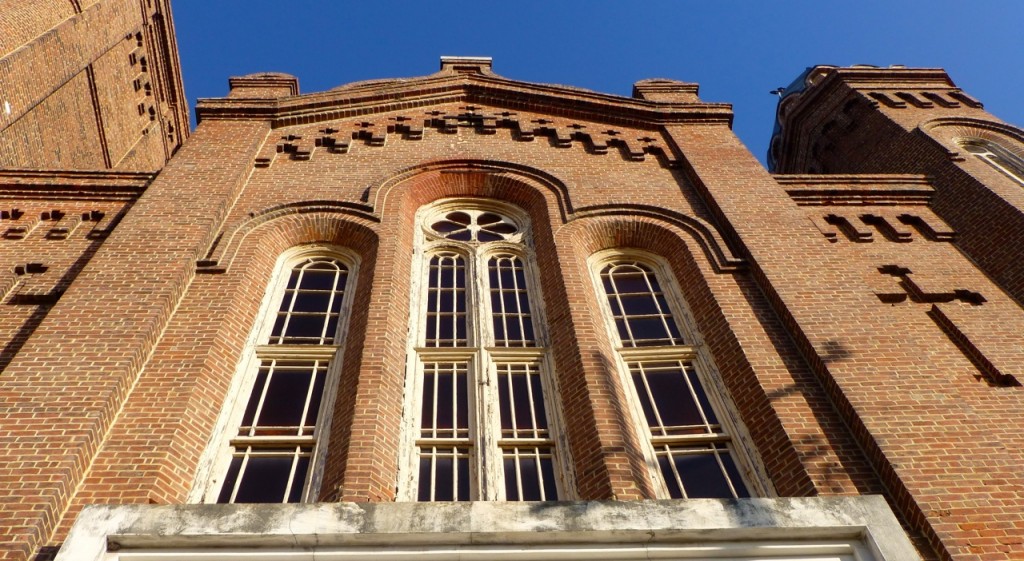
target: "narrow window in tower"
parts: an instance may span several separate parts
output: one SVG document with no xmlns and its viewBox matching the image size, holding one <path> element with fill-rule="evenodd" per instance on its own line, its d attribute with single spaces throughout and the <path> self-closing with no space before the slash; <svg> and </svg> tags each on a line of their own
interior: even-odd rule
<svg viewBox="0 0 1024 561">
<path fill-rule="evenodd" d="M 646 447 L 653 473 L 660 482 L 663 496 L 673 498 L 737 498 L 751 495 L 736 462 L 730 434 L 721 423 L 696 367 L 697 351 L 683 337 L 670 301 L 679 298 L 660 279 L 653 261 L 610 256 L 596 261 L 597 272 L 606 302 L 612 331 L 620 344 L 618 352 L 623 370 L 627 373 L 638 424 L 644 427 Z"/>
<path fill-rule="evenodd" d="M 564 459 L 554 443 L 557 423 L 549 397 L 554 395 L 542 315 L 536 307 L 538 297 L 533 275 L 528 221 L 520 210 L 489 201 L 463 199 L 443 201 L 418 213 L 417 265 L 422 271 L 423 285 L 416 290 L 409 357 L 407 424 L 411 430 L 403 445 L 407 459 L 399 495 L 404 500 L 434 501 L 500 500 L 523 501 L 555 500 L 565 495 Z"/>
<path fill-rule="evenodd" d="M 229 399 L 226 424 L 230 428 L 223 444 L 217 445 L 216 465 L 204 490 L 203 501 L 222 503 L 288 503 L 314 499 L 319 473 L 316 466 L 325 453 L 320 438 L 329 420 L 323 412 L 329 410 L 334 392 L 333 383 L 339 365 L 336 357 L 342 337 L 353 260 L 307 249 L 283 260 L 278 282 L 273 283 L 268 291 L 264 317 L 257 329 L 258 344 L 240 368 L 239 399 Z"/>
<path fill-rule="evenodd" d="M 955 140 L 963 149 L 1015 181 L 1024 185 L 1024 159 L 1004 147 L 990 141 L 978 138 L 962 138 Z"/>
</svg>

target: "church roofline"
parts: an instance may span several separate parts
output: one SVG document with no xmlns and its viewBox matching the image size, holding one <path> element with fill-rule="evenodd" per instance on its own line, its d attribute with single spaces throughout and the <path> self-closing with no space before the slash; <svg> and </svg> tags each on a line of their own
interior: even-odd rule
<svg viewBox="0 0 1024 561">
<path fill-rule="evenodd" d="M 656 101 L 619 96 L 564 86 L 531 83 L 513 80 L 499 76 L 490 71 L 489 59 L 481 57 L 443 57 L 441 71 L 431 75 L 415 78 L 360 82 L 323 92 L 275 97 L 244 97 L 235 95 L 224 98 L 199 99 L 196 110 L 197 121 L 208 119 L 248 120 L 270 120 L 274 127 L 302 124 L 452 102 L 467 102 L 510 107 L 527 107 L 535 111 L 577 116 L 596 120 L 654 125 L 684 122 L 716 122 L 731 126 L 733 115 L 731 104 L 722 103 Z M 685 90 L 696 99 L 695 86 Z"/>
</svg>

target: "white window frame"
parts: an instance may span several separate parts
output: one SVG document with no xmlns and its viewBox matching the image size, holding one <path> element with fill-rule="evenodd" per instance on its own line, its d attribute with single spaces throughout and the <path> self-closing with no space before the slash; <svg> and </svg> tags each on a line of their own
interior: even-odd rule
<svg viewBox="0 0 1024 561">
<path fill-rule="evenodd" d="M 1020 184 L 1024 186 L 1024 159 L 997 143 L 977 137 L 961 137 L 953 140 L 959 147 L 979 160 L 983 161 L 990 166 Z"/>
<path fill-rule="evenodd" d="M 313 448 L 300 502 L 316 502 L 321 486 L 328 439 L 333 419 L 332 413 L 337 392 L 360 261 L 355 253 L 343 247 L 330 245 L 309 245 L 291 248 L 282 253 L 275 265 L 252 330 L 246 341 L 210 443 L 201 459 L 188 501 L 192 503 L 217 503 L 226 473 L 234 455 L 232 441 L 241 440 L 237 434 L 262 363 L 268 360 L 314 361 L 327 362 L 324 387 L 314 434 L 312 438 Z M 267 344 L 293 268 L 310 258 L 335 259 L 349 269 L 333 345 Z"/>
<path fill-rule="evenodd" d="M 683 440 L 697 444 L 704 442 L 722 442 L 726 445 L 751 497 L 772 497 L 777 496 L 751 437 L 732 402 L 719 370 L 702 338 L 696 322 L 678 286 L 675 275 L 662 257 L 640 250 L 622 248 L 599 251 L 588 259 L 588 266 L 606 330 L 615 347 L 615 359 L 621 383 L 629 401 L 627 409 L 638 434 L 647 465 L 650 479 L 655 485 L 656 499 L 672 499 L 657 461 L 656 442 L 664 439 L 680 445 Z M 721 427 L 722 436 L 701 434 L 690 437 L 673 437 L 667 439 L 653 435 L 643 412 L 628 362 L 682 362 L 692 368 L 708 399 Z M 658 281 L 684 344 L 646 347 L 625 347 L 620 338 L 600 274 L 605 266 L 635 261 L 650 268 Z"/>
<path fill-rule="evenodd" d="M 549 439 L 535 444 L 553 448 L 555 484 L 559 501 L 575 498 L 575 488 L 559 404 L 557 383 L 553 374 L 548 331 L 528 216 L 518 207 L 490 199 L 456 198 L 442 200 L 423 207 L 416 213 L 410 299 L 411 303 L 404 410 L 400 448 L 400 462 L 397 501 L 417 501 L 419 464 L 418 445 L 419 438 L 423 369 L 426 363 L 465 361 L 474 391 L 469 392 L 471 500 L 506 500 L 500 439 L 500 416 L 496 369 L 498 364 L 530 364 L 538 369 L 544 395 Z M 431 256 L 439 252 L 455 252 L 464 258 L 466 269 L 468 342 L 466 347 L 428 347 L 425 343 L 425 320 L 427 313 L 428 268 Z M 488 261 L 492 256 L 514 254 L 522 263 L 528 291 L 535 345 L 530 347 L 496 347 L 492 324 L 492 313 L 486 277 Z M 512 220 L 521 229 L 508 241 L 494 241 L 481 244 L 439 238 L 429 230 L 430 223 L 448 212 L 466 209 L 496 213 Z"/>
</svg>

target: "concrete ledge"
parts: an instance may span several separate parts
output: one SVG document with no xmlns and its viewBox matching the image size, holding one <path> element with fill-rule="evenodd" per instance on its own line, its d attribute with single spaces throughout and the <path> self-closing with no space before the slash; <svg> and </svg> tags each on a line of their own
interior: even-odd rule
<svg viewBox="0 0 1024 561">
<path fill-rule="evenodd" d="M 315 550 L 357 547 L 371 557 L 373 546 L 430 548 L 435 546 L 542 545 L 601 544 L 645 550 L 653 545 L 689 544 L 690 548 L 704 544 L 735 547 L 750 543 L 796 546 L 809 542 L 842 541 L 879 561 L 903 561 L 920 559 L 883 498 L 876 496 L 722 500 L 706 499 L 627 502 L 600 501 L 544 503 L 333 503 L 282 505 L 90 505 L 79 516 L 56 561 L 113 559 L 109 551 L 131 558 L 133 552 L 206 549 Z"/>
</svg>

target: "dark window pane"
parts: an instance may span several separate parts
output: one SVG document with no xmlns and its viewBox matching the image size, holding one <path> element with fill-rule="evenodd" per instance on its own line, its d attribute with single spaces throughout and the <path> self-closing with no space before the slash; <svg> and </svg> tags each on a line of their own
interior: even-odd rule
<svg viewBox="0 0 1024 561">
<path fill-rule="evenodd" d="M 468 458 L 457 458 L 458 474 L 458 491 L 457 500 L 463 501 L 467 501 L 471 499 L 470 482 L 470 467 Z"/>
<path fill-rule="evenodd" d="M 725 467 L 729 478 L 739 498 L 748 498 L 750 495 L 735 464 L 730 454 L 726 453 L 721 453 L 721 459 Z"/>
<path fill-rule="evenodd" d="M 503 298 L 504 308 L 506 312 L 513 313 L 519 311 L 519 293 L 512 291 L 505 291 L 503 294 Z"/>
<path fill-rule="evenodd" d="M 666 371 L 647 371 L 647 379 L 663 422 L 665 426 L 695 425 L 704 423 L 701 417 L 680 369 Z"/>
<path fill-rule="evenodd" d="M 429 373 L 424 374 L 423 387 L 421 417 L 421 428 L 429 429 L 433 427 L 434 405 L 434 377 Z"/>
<path fill-rule="evenodd" d="M 236 495 L 234 503 L 278 503 L 283 502 L 290 472 L 292 465 L 292 455 L 286 456 L 250 456 Z"/>
<path fill-rule="evenodd" d="M 436 501 L 452 501 L 454 498 L 454 472 L 453 459 L 449 457 L 438 457 L 435 459 L 436 473 L 434 499 Z M 445 454 L 450 450 L 444 450 Z"/>
<path fill-rule="evenodd" d="M 683 498 L 682 491 L 676 481 L 671 465 L 671 461 L 667 456 L 659 455 L 658 460 L 659 468 L 662 474 L 662 477 L 665 482 L 670 498 Z"/>
<path fill-rule="evenodd" d="M 528 501 L 537 501 L 541 500 L 541 496 L 539 476 L 535 458 L 531 457 L 524 457 L 519 460 L 520 473 L 522 485 L 522 496 L 521 500 Z"/>
<path fill-rule="evenodd" d="M 423 502 L 428 502 L 432 499 L 430 493 L 433 485 L 431 477 L 431 459 L 427 456 L 421 456 L 419 468 L 418 489 L 418 493 L 417 500 Z"/>
<path fill-rule="evenodd" d="M 307 372 L 283 372 L 279 370 L 272 374 L 265 399 L 258 420 L 257 434 L 285 434 L 280 431 L 269 431 L 259 429 L 267 427 L 295 427 L 299 426 L 308 391 L 311 373 Z M 289 434 L 295 434 L 297 430 L 285 431 Z"/>
<path fill-rule="evenodd" d="M 290 320 L 284 335 L 287 338 L 314 338 L 319 339 L 322 334 L 324 326 L 324 316 L 319 314 L 315 315 L 309 315 L 291 314 Z"/>
<path fill-rule="evenodd" d="M 647 276 L 641 273 L 615 273 L 613 277 L 614 286 L 619 294 L 636 293 L 649 293 L 651 289 L 647 282 Z"/>
<path fill-rule="evenodd" d="M 514 276 L 514 271 L 511 267 L 505 266 L 500 269 L 500 277 L 501 287 L 505 289 L 511 289 L 516 287 Z"/>
<path fill-rule="evenodd" d="M 256 411 L 265 388 L 269 367 L 264 366 L 259 369 L 242 421 L 240 426 L 247 427 L 252 425 Z"/>
<path fill-rule="evenodd" d="M 676 466 L 686 491 L 687 497 L 692 498 L 729 498 L 733 496 L 723 473 L 719 466 L 714 454 L 678 454 L 674 457 Z"/>
<path fill-rule="evenodd" d="M 482 242 L 486 242 L 502 240 L 504 238 L 500 235 L 489 232 L 485 230 L 478 230 L 477 237 L 478 241 Z"/>
<path fill-rule="evenodd" d="M 652 340 L 660 343 L 666 342 L 669 338 L 661 318 L 630 318 L 629 324 L 633 337 L 636 341 L 647 340 Z"/>
<path fill-rule="evenodd" d="M 709 424 L 719 424 L 713 408 L 708 400 L 706 393 L 699 381 L 694 371 L 688 371 L 687 374 L 691 381 L 694 390 L 697 395 L 699 404 L 703 410 Z"/>
<path fill-rule="evenodd" d="M 339 319 L 339 316 L 335 315 L 332 315 L 328 317 L 324 340 L 324 344 L 333 344 L 335 335 L 337 331 Z"/>
<path fill-rule="evenodd" d="M 650 315 L 659 314 L 660 312 L 654 298 L 646 294 L 639 295 L 627 295 L 621 296 L 621 301 L 626 315 Z"/>
<path fill-rule="evenodd" d="M 279 314 L 272 329 L 271 338 L 276 341 L 277 337 L 278 339 L 282 333 L 287 316 L 282 314 Z"/>
<path fill-rule="evenodd" d="M 316 423 L 322 399 L 325 381 L 325 371 L 321 369 L 315 373 L 315 381 L 305 422 L 306 426 L 314 426 Z"/>
<path fill-rule="evenodd" d="M 242 457 L 237 456 L 232 458 L 229 468 L 226 474 L 220 494 L 217 501 L 219 503 L 226 504 L 230 502 L 231 495 L 234 489 L 243 459 Z"/>
<path fill-rule="evenodd" d="M 508 384 L 508 379 L 504 372 L 499 373 L 498 387 L 501 428 L 504 430 L 510 430 L 513 428 L 512 423 L 512 412 Z"/>
<path fill-rule="evenodd" d="M 453 428 L 453 380 L 450 374 L 444 373 L 437 376 L 437 409 L 436 413 L 437 421 L 437 428 L 442 429 L 449 429 Z"/>
<path fill-rule="evenodd" d="M 507 318 L 507 327 L 506 340 L 511 341 L 522 341 L 522 336 L 521 329 L 518 317 L 513 316 Z"/>
<path fill-rule="evenodd" d="M 298 288 L 308 290 L 322 290 L 329 291 L 335 288 L 337 277 L 337 272 L 333 271 L 315 271 L 307 269 L 303 274 Z"/>
<path fill-rule="evenodd" d="M 504 322 L 504 318 L 501 316 L 495 316 L 493 320 L 494 334 L 495 340 L 499 343 L 503 342 L 507 340 L 505 335 Z"/>
<path fill-rule="evenodd" d="M 543 429 L 547 429 L 548 426 L 544 404 L 543 391 L 539 374 L 531 377 L 531 382 L 534 401 L 535 412 L 537 423 L 536 428 Z"/>
<path fill-rule="evenodd" d="M 426 321 L 426 331 L 425 338 L 427 342 L 437 342 L 436 316 L 428 314 Z"/>
<path fill-rule="evenodd" d="M 457 375 L 456 380 L 457 428 L 462 429 L 468 429 L 469 425 L 468 404 L 468 398 L 467 377 L 464 373 Z"/>
<path fill-rule="evenodd" d="M 287 502 L 292 503 L 296 503 L 301 502 L 302 497 L 302 493 L 307 475 L 309 464 L 309 456 L 304 456 L 297 459 L 296 467 L 293 480 L 292 485 Z"/>
<path fill-rule="evenodd" d="M 523 326 L 524 330 L 523 339 L 524 341 L 531 342 L 535 340 L 531 319 L 528 316 L 523 319 Z"/>
<path fill-rule="evenodd" d="M 448 315 L 438 317 L 438 332 L 437 337 L 439 341 L 446 341 L 450 343 L 455 339 L 455 318 Z"/>
<path fill-rule="evenodd" d="M 472 237 L 470 230 L 463 230 L 449 235 L 448 234 L 447 238 L 456 240 L 461 241 L 470 241 Z"/>
<path fill-rule="evenodd" d="M 503 462 L 503 466 L 506 496 L 506 500 L 511 501 L 517 501 L 521 500 L 517 484 L 516 465 L 516 460 L 512 457 L 506 457 Z"/>
<path fill-rule="evenodd" d="M 477 223 L 482 226 L 485 225 L 490 225 L 501 221 L 503 219 L 498 215 L 494 213 L 486 212 L 478 216 Z"/>
<path fill-rule="evenodd" d="M 514 225 L 506 223 L 498 223 L 496 224 L 486 226 L 486 230 L 500 234 L 508 235 L 514 233 L 518 230 Z"/>
<path fill-rule="evenodd" d="M 471 224 L 472 220 L 469 214 L 459 211 L 447 213 L 446 218 L 451 221 L 462 225 L 466 225 Z"/>
<path fill-rule="evenodd" d="M 431 228 L 437 232 L 442 233 L 447 233 L 455 231 L 464 228 L 464 225 L 460 225 L 446 220 L 442 220 L 432 224 Z"/>
<path fill-rule="evenodd" d="M 642 375 L 638 372 L 634 372 L 632 376 L 634 385 L 649 428 L 650 426 L 653 433 L 656 429 L 658 422 L 651 401 L 644 384 Z M 631 369 L 639 370 L 639 365 L 632 365 Z"/>
<path fill-rule="evenodd" d="M 527 377 L 524 375 L 514 375 L 512 379 L 516 423 L 519 429 L 532 429 L 533 427 L 527 383 Z"/>
<path fill-rule="evenodd" d="M 555 482 L 554 463 L 551 458 L 543 458 L 540 460 L 545 494 L 545 500 L 553 501 L 558 499 L 557 488 Z"/>
<path fill-rule="evenodd" d="M 298 293 L 294 300 L 293 311 L 302 312 L 327 312 L 329 308 L 332 292 L 315 292 L 303 291 Z"/>
<path fill-rule="evenodd" d="M 631 340 L 629 332 L 626 327 L 626 322 L 622 319 L 616 319 L 615 322 L 617 330 L 619 334 L 620 338 L 625 345 Z"/>
<path fill-rule="evenodd" d="M 455 310 L 455 306 L 454 301 L 455 297 L 455 293 L 451 291 L 446 291 L 438 293 L 437 297 L 437 305 L 438 303 L 437 311 L 449 312 Z"/>
</svg>

